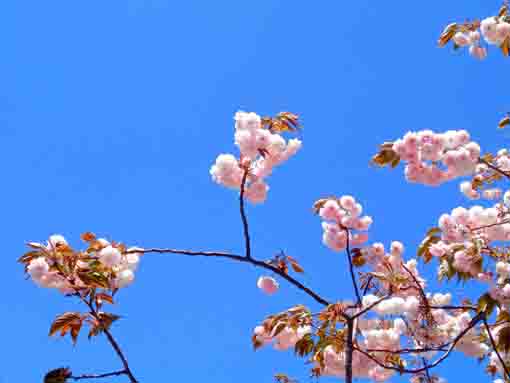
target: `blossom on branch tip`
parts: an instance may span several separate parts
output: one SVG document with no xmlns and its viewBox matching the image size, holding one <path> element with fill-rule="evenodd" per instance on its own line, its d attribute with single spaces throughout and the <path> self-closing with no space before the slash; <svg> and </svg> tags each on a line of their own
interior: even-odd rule
<svg viewBox="0 0 510 383">
<path fill-rule="evenodd" d="M 235 128 L 234 141 L 240 152 L 240 159 L 230 154 L 220 154 L 210 170 L 213 181 L 226 187 L 237 189 L 242 187 L 243 179 L 246 173 L 246 179 L 244 187 L 246 199 L 255 204 L 265 202 L 269 188 L 265 180 L 272 172 L 275 167 L 286 161 L 295 154 L 303 146 L 299 139 L 291 139 L 287 142 L 279 133 L 275 126 L 281 127 L 286 125 L 281 121 L 291 121 L 296 124 L 297 116 L 291 115 L 285 112 L 279 114 L 275 119 L 263 118 L 252 112 L 251 113 L 240 111 L 235 114 Z"/>
</svg>

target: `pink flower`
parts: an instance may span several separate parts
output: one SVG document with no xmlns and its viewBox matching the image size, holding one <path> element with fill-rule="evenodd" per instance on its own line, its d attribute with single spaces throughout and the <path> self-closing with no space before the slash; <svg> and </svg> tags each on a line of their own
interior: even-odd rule
<svg viewBox="0 0 510 383">
<path fill-rule="evenodd" d="M 469 53 L 474 57 L 480 60 L 484 60 L 487 56 L 487 51 L 485 47 L 483 47 L 474 45 L 469 48 Z"/>
<path fill-rule="evenodd" d="M 247 187 L 245 191 L 245 195 L 247 199 L 253 203 L 261 203 L 266 200 L 267 194 L 269 187 L 264 181 L 258 180 Z"/>
<path fill-rule="evenodd" d="M 279 284 L 278 283 L 274 278 L 267 276 L 263 276 L 258 279 L 257 283 L 257 287 L 266 293 L 266 294 L 271 295 L 275 293 L 279 288 Z"/>
<path fill-rule="evenodd" d="M 40 280 L 44 275 L 48 273 L 49 269 L 49 266 L 44 257 L 40 257 L 32 260 L 29 264 L 27 268 L 27 271 L 34 280 Z"/>
<path fill-rule="evenodd" d="M 453 40 L 456 45 L 461 47 L 466 46 L 471 44 L 471 39 L 469 34 L 461 32 L 457 32 L 453 37 Z"/>
<path fill-rule="evenodd" d="M 99 251 L 99 261 L 105 265 L 105 266 L 112 267 L 117 265 L 121 262 L 122 258 L 122 256 L 119 250 L 110 245 L 106 247 Z"/>
<path fill-rule="evenodd" d="M 134 275 L 133 271 L 129 270 L 128 268 L 117 273 L 117 278 L 113 281 L 113 285 L 117 288 L 122 288 L 127 286 L 133 282 L 134 280 Z"/>
</svg>

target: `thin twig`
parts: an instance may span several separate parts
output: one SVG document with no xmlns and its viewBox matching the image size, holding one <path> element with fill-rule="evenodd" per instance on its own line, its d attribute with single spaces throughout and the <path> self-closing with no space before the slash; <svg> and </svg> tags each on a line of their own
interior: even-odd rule
<svg viewBox="0 0 510 383">
<path fill-rule="evenodd" d="M 251 248 L 249 230 L 248 222 L 247 217 L 245 211 L 245 205 L 244 201 L 245 189 L 247 178 L 249 173 L 249 169 L 246 169 L 244 172 L 240 188 L 240 195 L 239 199 L 240 209 L 240 214 L 242 219 L 243 227 L 243 231 L 245 243 L 245 254 L 246 258 L 251 259 Z"/>
<path fill-rule="evenodd" d="M 97 379 L 110 377 L 115 376 L 125 375 L 126 374 L 126 370 L 119 370 L 121 371 L 109 372 L 111 373 L 97 374 L 85 374 L 78 376 L 71 376 L 69 379 L 77 381 L 79 380 L 92 379 Z"/>
<path fill-rule="evenodd" d="M 346 251 L 349 264 L 350 273 L 352 282 L 355 292 L 358 304 L 359 305 L 361 306 L 362 302 L 359 290 L 357 284 L 355 275 L 354 271 L 354 267 L 352 261 L 350 247 L 350 241 L 349 236 L 350 234 L 348 228 L 343 227 L 347 235 Z"/>
<path fill-rule="evenodd" d="M 150 248 L 148 249 L 137 249 L 128 251 L 128 252 L 145 253 L 174 254 L 178 254 L 194 256 L 201 256 L 225 258 L 245 263 L 251 264 L 255 266 L 269 270 L 277 274 L 299 289 L 300 289 L 319 303 L 326 306 L 331 303 L 298 281 L 271 264 L 252 258 L 224 252 L 212 252 L 194 251 L 173 249 L 161 248 Z"/>
</svg>

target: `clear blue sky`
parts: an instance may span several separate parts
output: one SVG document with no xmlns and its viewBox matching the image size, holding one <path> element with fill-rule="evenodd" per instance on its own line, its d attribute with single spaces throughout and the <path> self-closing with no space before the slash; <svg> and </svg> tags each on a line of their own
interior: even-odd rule
<svg viewBox="0 0 510 383">
<path fill-rule="evenodd" d="M 403 240 L 409 257 L 426 231 L 441 213 L 464 203 L 455 182 L 438 189 L 406 184 L 401 169 L 392 172 L 369 168 L 367 162 L 381 141 L 398 138 L 410 129 L 468 129 L 486 151 L 506 146 L 509 136 L 496 131 L 497 120 L 510 108 L 507 77 L 509 61 L 494 53 L 483 63 L 436 46 L 437 35 L 450 20 L 490 15 L 501 5 L 496 1 L 401 2 L 260 0 L 252 1 L 91 0 L 87 1 L 4 1 L 0 6 L 0 158 L 3 186 L 0 191 L 3 270 L 0 282 L 2 343 L 0 383 L 39 382 L 44 372 L 53 367 L 70 366 L 78 373 L 115 370 L 121 366 L 104 340 L 81 338 L 75 349 L 68 339 L 51 339 L 46 336 L 52 319 L 63 311 L 80 309 L 79 305 L 53 291 L 40 289 L 24 279 L 21 266 L 15 263 L 28 240 L 44 240 L 50 234 L 61 233 L 78 246 L 80 233 L 89 230 L 131 245 L 242 251 L 242 237 L 236 194 L 211 182 L 208 169 L 218 153 L 233 151 L 233 115 L 239 108 L 268 115 L 286 109 L 301 114 L 305 126 L 303 151 L 271 176 L 269 200 L 262 206 L 248 208 L 256 257 L 265 258 L 282 249 L 300 260 L 306 270 L 303 280 L 329 299 L 345 299 L 352 296 L 343 255 L 332 253 L 321 244 L 320 220 L 309 211 L 314 199 L 331 194 L 353 194 L 363 203 L 366 212 L 374 217 L 371 241 Z M 135 284 L 119 294 L 115 310 L 126 317 L 113 327 L 140 382 L 271 382 L 273 374 L 280 371 L 307 382 L 308 368 L 290 354 L 266 349 L 253 353 L 250 342 L 251 331 L 265 316 L 298 303 L 315 304 L 282 281 L 280 294 L 269 298 L 256 289 L 257 269 L 227 261 L 151 255 L 144 258 Z M 438 369 L 453 382 L 487 380 L 476 361 L 454 357 L 448 366 Z M 449 291 L 461 291 L 453 284 Z"/>
</svg>

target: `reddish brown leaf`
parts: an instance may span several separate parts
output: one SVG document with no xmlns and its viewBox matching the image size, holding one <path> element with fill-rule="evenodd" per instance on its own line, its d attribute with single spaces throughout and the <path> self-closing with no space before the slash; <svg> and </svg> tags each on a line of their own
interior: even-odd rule
<svg viewBox="0 0 510 383">
<path fill-rule="evenodd" d="M 50 327 L 49 336 L 53 336 L 56 332 L 61 331 L 63 336 L 69 330 L 71 325 L 76 324 L 82 320 L 81 314 L 77 312 L 67 312 L 57 317 Z"/>
<path fill-rule="evenodd" d="M 82 233 L 80 237 L 83 241 L 88 242 L 94 241 L 96 239 L 96 235 L 94 233 L 90 232 L 84 232 L 86 233 Z"/>
</svg>

